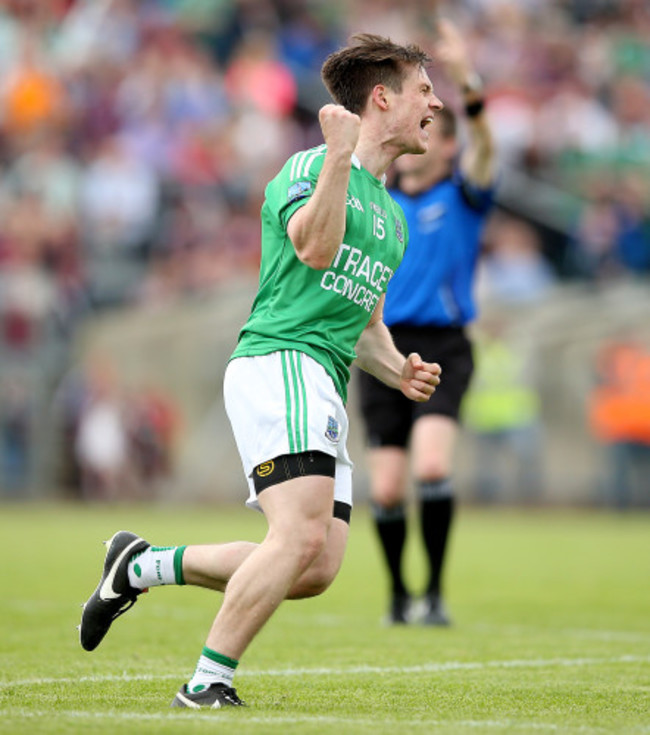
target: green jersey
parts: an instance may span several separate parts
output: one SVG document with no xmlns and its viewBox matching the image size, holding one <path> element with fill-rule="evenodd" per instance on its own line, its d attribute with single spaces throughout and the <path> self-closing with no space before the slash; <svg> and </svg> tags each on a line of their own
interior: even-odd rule
<svg viewBox="0 0 650 735">
<path fill-rule="evenodd" d="M 233 357 L 260 355 L 280 350 L 298 350 L 310 356 L 322 365 L 332 378 L 338 392 L 345 401 L 356 344 L 388 282 L 403 257 L 407 235 L 406 223 L 402 210 L 387 192 L 384 184 L 362 167 L 354 155 L 351 161 L 351 172 L 347 194 L 345 237 L 328 269 L 315 270 L 300 261 L 287 234 L 287 225 L 290 218 L 313 194 L 324 160 L 326 146 L 322 145 L 291 156 L 280 172 L 267 186 L 262 211 L 262 245 L 259 288 L 250 316 L 241 331 Z"/>
</svg>

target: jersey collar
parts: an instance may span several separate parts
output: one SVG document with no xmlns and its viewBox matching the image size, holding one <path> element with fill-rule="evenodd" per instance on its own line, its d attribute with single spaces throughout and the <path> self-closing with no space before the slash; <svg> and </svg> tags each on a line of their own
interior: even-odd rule
<svg viewBox="0 0 650 735">
<path fill-rule="evenodd" d="M 351 161 L 354 166 L 359 170 L 363 169 L 360 161 L 355 153 L 352 153 L 351 157 Z M 381 184 L 385 186 L 387 177 L 387 175 L 383 174 L 380 180 Z"/>
</svg>

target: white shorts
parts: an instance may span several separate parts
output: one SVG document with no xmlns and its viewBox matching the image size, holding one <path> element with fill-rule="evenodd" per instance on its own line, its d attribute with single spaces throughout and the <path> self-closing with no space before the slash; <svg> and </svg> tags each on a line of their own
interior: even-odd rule
<svg viewBox="0 0 650 735">
<path fill-rule="evenodd" d="M 352 463 L 347 452 L 348 418 L 343 402 L 330 377 L 322 366 L 306 354 L 288 349 L 260 356 L 241 357 L 231 360 L 226 368 L 223 385 L 225 406 L 231 425 L 249 487 L 248 506 L 260 510 L 252 477 L 254 468 L 263 463 L 282 455 L 313 451 L 319 451 L 336 458 L 334 499 L 352 506 Z"/>
</svg>

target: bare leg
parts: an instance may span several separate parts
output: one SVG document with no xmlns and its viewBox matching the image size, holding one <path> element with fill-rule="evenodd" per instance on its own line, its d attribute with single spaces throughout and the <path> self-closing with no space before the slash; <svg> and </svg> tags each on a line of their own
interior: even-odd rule
<svg viewBox="0 0 650 735">
<path fill-rule="evenodd" d="M 258 548 L 259 544 L 253 542 L 240 541 L 232 543 L 188 546 L 183 554 L 183 575 L 186 584 L 202 587 L 224 592 L 228 582 L 235 572 L 254 550 Z"/>
<path fill-rule="evenodd" d="M 451 473 L 454 454 L 458 433 L 458 425 L 456 421 L 446 416 L 438 415 L 428 415 L 418 419 L 414 424 L 411 443 L 413 474 L 417 481 L 430 481 L 448 477 Z"/>
<path fill-rule="evenodd" d="M 185 551 L 184 572 L 189 583 L 225 590 L 224 600 L 207 639 L 208 647 L 237 660 L 251 641 L 282 601 L 293 592 L 296 597 L 316 594 L 327 586 L 332 579 L 325 579 L 327 574 L 335 575 L 340 565 L 347 536 L 344 521 L 332 521 L 333 480 L 326 477 L 315 476 L 295 479 L 266 489 L 258 498 L 269 524 L 268 536 L 258 545 L 241 542 L 219 546 L 190 547 Z M 306 578 L 301 585 L 291 590 L 304 573 Z"/>
<path fill-rule="evenodd" d="M 384 508 L 392 508 L 404 501 L 407 491 L 408 472 L 409 472 L 407 451 L 400 447 L 394 446 L 386 446 L 368 450 L 368 459 L 371 483 L 371 497 L 374 502 Z"/>
<path fill-rule="evenodd" d="M 334 517 L 331 522 L 326 545 L 324 550 L 300 576 L 293 585 L 287 595 L 287 599 L 304 599 L 322 594 L 330 585 L 337 575 L 342 563 L 349 533 L 349 526 L 347 522 Z"/>
<path fill-rule="evenodd" d="M 225 590 L 228 582 L 239 567 L 260 544 L 252 542 L 240 541 L 225 544 L 188 546 L 183 557 L 183 573 L 186 584 L 221 591 Z M 287 594 L 287 599 L 300 599 L 321 594 L 336 576 L 341 565 L 349 531 L 349 523 L 333 517 L 329 531 L 325 549 L 299 577 Z"/>
</svg>

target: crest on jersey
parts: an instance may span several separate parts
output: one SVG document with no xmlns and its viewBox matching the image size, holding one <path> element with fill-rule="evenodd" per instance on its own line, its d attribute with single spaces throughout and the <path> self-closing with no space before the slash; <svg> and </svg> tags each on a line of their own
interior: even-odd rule
<svg viewBox="0 0 650 735">
<path fill-rule="evenodd" d="M 340 432 L 339 423 L 333 416 L 328 416 L 327 427 L 325 431 L 325 435 L 327 439 L 334 443 L 338 443 L 340 436 Z"/>
<path fill-rule="evenodd" d="M 287 199 L 289 203 L 293 202 L 308 195 L 311 191 L 312 187 L 312 183 L 307 180 L 294 182 L 289 188 L 287 192 Z"/>
<path fill-rule="evenodd" d="M 404 242 L 404 235 L 401 222 L 400 220 L 396 218 L 395 223 L 395 225 L 396 235 L 400 243 L 403 244 Z"/>
</svg>

